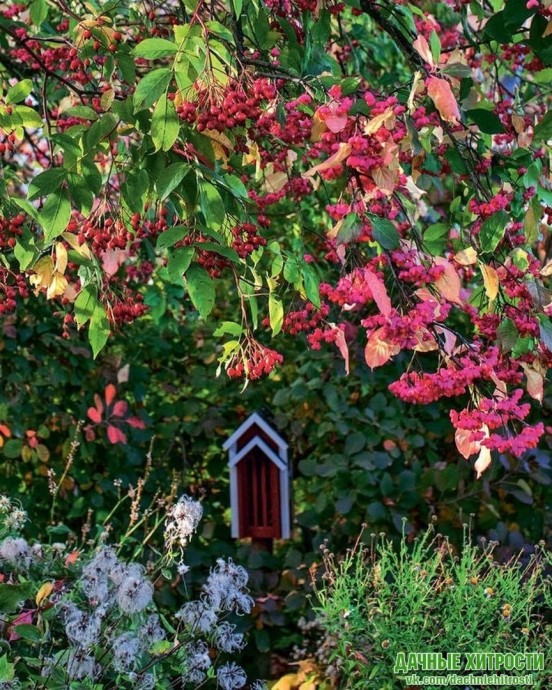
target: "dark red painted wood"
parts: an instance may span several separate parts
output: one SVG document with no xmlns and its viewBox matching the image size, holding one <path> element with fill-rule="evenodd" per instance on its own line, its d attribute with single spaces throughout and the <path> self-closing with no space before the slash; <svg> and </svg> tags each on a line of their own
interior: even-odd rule
<svg viewBox="0 0 552 690">
<path fill-rule="evenodd" d="M 275 464 L 256 447 L 242 459 L 237 465 L 238 483 L 239 517 L 239 526 L 240 538 L 250 537 L 254 539 L 280 538 L 281 532 L 279 470 Z"/>
<path fill-rule="evenodd" d="M 250 428 L 243 433 L 238 440 L 236 445 L 238 451 L 244 448 L 251 439 L 255 437 L 259 437 L 278 455 L 278 444 L 259 427 L 254 423 Z"/>
</svg>

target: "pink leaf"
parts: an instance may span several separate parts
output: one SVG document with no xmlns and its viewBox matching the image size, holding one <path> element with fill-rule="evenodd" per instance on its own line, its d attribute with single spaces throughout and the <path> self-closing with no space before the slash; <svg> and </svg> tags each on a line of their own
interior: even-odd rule
<svg viewBox="0 0 552 690">
<path fill-rule="evenodd" d="M 376 274 L 369 270 L 364 271 L 364 278 L 370 289 L 373 298 L 380 311 L 383 316 L 389 316 L 392 310 L 392 306 L 387 291 L 383 282 Z"/>
<path fill-rule="evenodd" d="M 334 331 L 336 333 L 336 337 L 335 342 L 344 360 L 345 364 L 345 372 L 347 376 L 350 370 L 349 367 L 349 351 L 344 332 L 342 329 L 336 327 Z"/>
<path fill-rule="evenodd" d="M 542 374 L 526 363 L 522 363 L 522 367 L 525 373 L 527 381 L 527 391 L 530 396 L 542 403 L 543 399 L 543 392 L 544 378 Z"/>
<path fill-rule="evenodd" d="M 433 67 L 434 63 L 432 53 L 428 43 L 424 36 L 419 36 L 412 44 L 415 50 L 416 50 L 426 63 Z"/>
<path fill-rule="evenodd" d="M 472 430 L 461 429 L 457 429 L 455 433 L 455 440 L 456 446 L 460 454 L 467 460 L 472 455 L 480 451 L 481 445 L 479 441 L 472 441 L 471 439 L 474 433 Z"/>
<path fill-rule="evenodd" d="M 439 113 L 443 119 L 449 122 L 457 122 L 460 118 L 460 112 L 449 82 L 445 79 L 434 77 L 429 77 L 426 81 L 426 85 L 428 93 Z"/>
<path fill-rule="evenodd" d="M 449 261 L 442 257 L 435 257 L 434 262 L 439 266 L 443 266 L 445 270 L 443 275 L 435 281 L 435 285 L 443 297 L 449 301 L 454 303 L 461 304 L 462 302 L 460 298 L 461 284 L 460 278 L 454 267 Z"/>
<path fill-rule="evenodd" d="M 117 249 L 110 249 L 105 251 L 101 255 L 102 267 L 109 276 L 113 276 L 128 257 L 129 253 L 125 250 Z"/>
<path fill-rule="evenodd" d="M 145 422 L 141 419 L 140 418 L 135 416 L 131 416 L 125 420 L 131 427 L 140 429 L 144 429 L 146 426 Z"/>
<path fill-rule="evenodd" d="M 25 611 L 18 615 L 12 622 L 10 628 L 9 641 L 14 641 L 20 639 L 20 637 L 15 630 L 16 626 L 27 624 L 32 624 L 33 616 L 33 610 L 28 610 L 30 611 Z"/>
<path fill-rule="evenodd" d="M 128 408 L 128 404 L 124 401 L 118 401 L 114 403 L 113 411 L 113 415 L 117 417 L 124 417 L 127 412 Z"/>
<path fill-rule="evenodd" d="M 109 384 L 106 386 L 105 393 L 105 400 L 107 405 L 110 405 L 113 401 L 115 397 L 116 393 L 116 388 L 113 384 Z"/>
<path fill-rule="evenodd" d="M 390 343 L 380 338 L 383 328 L 378 328 L 369 335 L 367 344 L 365 350 L 365 358 L 366 362 L 371 369 L 381 366 L 386 363 L 389 359 L 400 351 L 400 346 L 394 343 Z"/>
<path fill-rule="evenodd" d="M 346 126 L 348 120 L 347 115 L 342 115 L 332 114 L 325 118 L 325 123 L 328 129 L 333 133 L 338 133 L 343 130 Z"/>
<path fill-rule="evenodd" d="M 112 425 L 108 425 L 107 430 L 107 434 L 109 441 L 113 444 L 121 443 L 126 445 L 127 439 L 125 435 L 121 430 L 116 427 Z"/>
<path fill-rule="evenodd" d="M 100 424 L 102 420 L 101 413 L 94 407 L 90 407 L 87 411 L 87 416 L 96 424 Z"/>
<path fill-rule="evenodd" d="M 474 465 L 477 475 L 477 479 L 479 479 L 484 471 L 488 468 L 491 463 L 491 452 L 489 448 L 482 446 L 479 455 Z"/>
<path fill-rule="evenodd" d="M 101 414 L 103 412 L 104 408 L 103 402 L 99 395 L 98 394 L 94 394 L 94 398 L 95 406 L 98 411 Z"/>
</svg>

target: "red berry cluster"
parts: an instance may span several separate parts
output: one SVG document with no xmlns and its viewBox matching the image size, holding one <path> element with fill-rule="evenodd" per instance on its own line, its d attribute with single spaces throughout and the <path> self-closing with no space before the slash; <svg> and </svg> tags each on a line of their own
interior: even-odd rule
<svg viewBox="0 0 552 690">
<path fill-rule="evenodd" d="M 226 258 L 214 251 L 201 249 L 199 245 L 206 242 L 213 242 L 210 239 L 199 233 L 194 232 L 186 237 L 175 246 L 187 246 L 196 245 L 196 262 L 205 269 L 213 279 L 220 278 L 224 269 L 230 266 L 230 262 Z"/>
<path fill-rule="evenodd" d="M 25 217 L 23 214 L 19 214 L 9 219 L 4 217 L 0 217 L 0 249 L 13 248 L 16 242 L 16 238 L 22 234 Z"/>
<path fill-rule="evenodd" d="M 148 306 L 143 303 L 143 295 L 140 293 L 132 292 L 127 286 L 122 286 L 123 293 L 110 301 L 106 306 L 107 315 L 111 323 L 118 326 L 131 323 L 136 319 L 142 316 L 148 310 Z"/>
<path fill-rule="evenodd" d="M 292 335 L 296 335 L 302 332 L 310 331 L 316 328 L 328 317 L 330 310 L 330 306 L 324 302 L 318 310 L 312 303 L 307 302 L 302 309 L 295 311 L 288 312 L 285 317 L 282 329 L 283 331 Z"/>
<path fill-rule="evenodd" d="M 17 297 L 26 298 L 29 296 L 28 287 L 25 277 L 21 274 L 15 274 L 4 267 L 0 265 L 0 315 L 4 315 L 14 311 L 17 304 Z"/>
<path fill-rule="evenodd" d="M 252 337 L 248 337 L 245 342 L 241 345 L 240 352 L 236 353 L 230 360 L 227 367 L 227 375 L 232 378 L 245 378 L 251 380 L 255 380 L 267 375 L 273 370 L 276 365 L 282 363 L 283 359 L 282 355 L 275 351 L 264 346 Z"/>
<path fill-rule="evenodd" d="M 248 256 L 260 246 L 266 246 L 266 238 L 263 237 L 257 234 L 257 227 L 251 223 L 244 223 L 234 227 L 231 232 L 233 237 L 232 246 L 241 258 L 245 258 Z"/>
<path fill-rule="evenodd" d="M 177 111 L 180 117 L 191 124 L 196 123 L 197 131 L 211 130 L 222 131 L 245 125 L 248 120 L 256 121 L 262 113 L 261 105 L 266 101 L 274 99 L 277 94 L 276 87 L 268 80 L 264 78 L 254 80 L 253 84 L 245 86 L 237 81 L 230 81 L 222 95 L 215 94 L 209 89 L 202 90 L 198 95 L 197 101 L 186 101 L 177 107 Z"/>
<path fill-rule="evenodd" d="M 0 136 L 0 156 L 4 155 L 5 153 L 14 152 L 15 150 L 16 135 L 13 132 L 6 136 Z"/>
<path fill-rule="evenodd" d="M 81 220 L 74 218 L 68 224 L 67 231 L 76 234 L 80 244 L 89 243 L 94 253 L 98 254 L 109 249 L 125 249 L 130 241 L 133 239 L 133 235 L 127 229 L 121 220 L 103 216 L 93 215 L 88 218 Z"/>
</svg>

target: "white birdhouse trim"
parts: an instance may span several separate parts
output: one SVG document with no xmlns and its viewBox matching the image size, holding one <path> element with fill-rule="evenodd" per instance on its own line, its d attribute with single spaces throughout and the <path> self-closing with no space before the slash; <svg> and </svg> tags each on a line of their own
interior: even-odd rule
<svg viewBox="0 0 552 690">
<path fill-rule="evenodd" d="M 251 426 L 256 425 L 280 448 L 287 462 L 287 450 L 289 446 L 285 441 L 259 414 L 255 412 L 247 418 L 227 440 L 223 445 L 224 450 L 228 450 L 235 446 L 237 442 L 241 437 Z"/>
<path fill-rule="evenodd" d="M 229 451 L 230 493 L 232 515 L 231 530 L 232 538 L 269 534 L 273 538 L 289 538 L 291 533 L 290 500 L 290 472 L 288 464 L 288 445 L 280 435 L 257 413 L 253 413 L 240 426 L 223 445 L 224 449 Z M 248 485 L 246 477 L 250 475 L 253 485 Z M 240 516 L 240 506 L 247 512 Z M 240 467 L 242 461 L 251 464 Z"/>
</svg>

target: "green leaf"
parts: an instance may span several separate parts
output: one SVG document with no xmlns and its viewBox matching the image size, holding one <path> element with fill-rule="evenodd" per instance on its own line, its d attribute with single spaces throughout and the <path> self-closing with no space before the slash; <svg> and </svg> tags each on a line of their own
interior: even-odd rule
<svg viewBox="0 0 552 690">
<path fill-rule="evenodd" d="M 552 111 L 548 111 L 544 116 L 537 124 L 534 129 L 533 142 L 542 142 L 546 141 L 552 137 Z"/>
<path fill-rule="evenodd" d="M 12 613 L 16 611 L 21 603 L 27 599 L 33 594 L 35 587 L 31 581 L 14 585 L 12 584 L 0 583 L 0 612 L 5 613 Z"/>
<path fill-rule="evenodd" d="M 85 152 L 88 152 L 92 150 L 101 142 L 112 134 L 116 130 L 118 121 L 116 117 L 110 113 L 108 113 L 92 124 L 83 137 Z"/>
<path fill-rule="evenodd" d="M 303 277 L 306 297 L 310 301 L 318 308 L 320 307 L 319 280 L 314 268 L 308 264 L 306 264 L 301 267 L 301 272 Z"/>
<path fill-rule="evenodd" d="M 496 332 L 497 336 L 497 341 L 501 348 L 506 352 L 512 350 L 516 343 L 519 336 L 518 330 L 512 320 L 508 318 L 504 318 L 499 325 Z"/>
<path fill-rule="evenodd" d="M 476 124 L 483 133 L 492 134 L 496 134 L 503 133 L 505 130 L 500 118 L 492 112 L 483 108 L 477 108 L 466 111 L 466 113 L 470 120 Z"/>
<path fill-rule="evenodd" d="M 98 300 L 96 287 L 92 285 L 88 285 L 82 289 L 77 296 L 74 303 L 74 311 L 76 323 L 79 328 L 92 318 L 96 308 L 101 307 Z"/>
<path fill-rule="evenodd" d="M 236 17 L 240 17 L 240 16 L 242 12 L 243 4 L 243 0 L 231 0 L 234 11 Z"/>
<path fill-rule="evenodd" d="M 350 213 L 345 216 L 343 220 L 336 225 L 338 229 L 336 237 L 339 244 L 346 244 L 357 239 L 360 235 L 362 231 L 362 224 L 357 213 Z"/>
<path fill-rule="evenodd" d="M 268 302 L 269 310 L 269 318 L 273 336 L 276 336 L 281 331 L 284 317 L 284 310 L 280 298 L 273 293 L 270 293 Z"/>
<path fill-rule="evenodd" d="M 20 265 L 20 270 L 24 271 L 34 262 L 37 257 L 37 249 L 34 242 L 34 238 L 28 230 L 25 230 L 23 234 L 18 238 L 14 248 L 14 254 Z"/>
<path fill-rule="evenodd" d="M 94 360 L 106 344 L 110 334 L 110 326 L 105 309 L 99 302 L 95 307 L 90 320 L 89 331 L 88 335 L 90 344 L 92 348 Z"/>
<path fill-rule="evenodd" d="M 504 236 L 505 229 L 509 219 L 508 214 L 504 211 L 499 211 L 491 216 L 483 222 L 479 235 L 479 239 L 481 246 L 481 251 L 486 253 L 494 251 Z"/>
<path fill-rule="evenodd" d="M 195 242 L 194 246 L 205 251 L 212 251 L 226 258 L 232 262 L 237 263 L 240 261 L 239 255 L 237 253 L 233 248 L 222 246 L 218 244 L 210 242 Z"/>
<path fill-rule="evenodd" d="M 21 624 L 14 627 L 14 632 L 21 638 L 30 642 L 40 642 L 43 638 L 41 633 L 37 626 L 30 624 Z"/>
<path fill-rule="evenodd" d="M 206 318 L 212 311 L 215 301 L 215 286 L 214 282 L 203 268 L 197 265 L 192 265 L 186 273 L 186 283 L 189 295 L 192 303 L 199 313 L 201 317 Z"/>
<path fill-rule="evenodd" d="M 242 326 L 234 322 L 224 321 L 217 328 L 214 332 L 214 337 L 219 337 L 226 334 L 238 337 L 242 334 L 243 330 Z"/>
<path fill-rule="evenodd" d="M 177 48 L 176 44 L 166 39 L 160 38 L 149 38 L 140 42 L 131 52 L 137 58 L 143 58 L 149 60 L 153 60 L 175 54 L 177 52 Z"/>
<path fill-rule="evenodd" d="M 373 227 L 372 235 L 374 240 L 378 242 L 384 249 L 389 250 L 400 248 L 400 236 L 393 223 L 390 221 L 370 213 L 368 213 L 368 217 L 369 217 Z"/>
<path fill-rule="evenodd" d="M 178 136 L 180 127 L 180 121 L 175 108 L 174 104 L 164 93 L 159 99 L 155 107 L 152 118 L 151 130 L 151 134 L 155 147 L 155 151 L 160 149 L 167 151 L 171 148 Z"/>
<path fill-rule="evenodd" d="M 172 72 L 169 68 L 163 67 L 152 71 L 147 74 L 139 81 L 134 94 L 134 105 L 135 111 L 141 108 L 149 108 L 165 92 L 171 80 Z"/>
<path fill-rule="evenodd" d="M 156 185 L 159 200 L 162 201 L 169 196 L 169 195 L 182 181 L 191 170 L 190 164 L 179 162 L 172 164 L 162 171 L 157 180 Z"/>
<path fill-rule="evenodd" d="M 223 200 L 217 188 L 211 183 L 205 180 L 200 180 L 199 185 L 200 201 L 200 205 L 205 221 L 208 226 L 220 227 L 225 219 L 226 212 Z"/>
<path fill-rule="evenodd" d="M 195 253 L 195 249 L 189 246 L 176 249 L 171 255 L 167 264 L 167 270 L 169 277 L 173 283 L 183 285 L 182 275 L 188 270 Z"/>
<path fill-rule="evenodd" d="M 434 63 L 438 64 L 441 52 L 441 42 L 437 33 L 434 29 L 430 35 L 429 39 L 429 43 Z"/>
<path fill-rule="evenodd" d="M 47 197 L 43 207 L 39 215 L 39 222 L 44 230 L 45 243 L 49 243 L 63 232 L 66 228 L 69 222 L 71 213 L 71 206 L 67 191 L 62 189 L 52 193 Z"/>
<path fill-rule="evenodd" d="M 4 454 L 7 458 L 14 459 L 19 458 L 23 447 L 23 442 L 19 439 L 9 439 L 5 444 L 2 450 Z M 2 595 L 0 590 L 0 611 L 2 611 Z"/>
<path fill-rule="evenodd" d="M 189 227 L 182 225 L 178 226 L 172 227 L 160 234 L 157 240 L 156 247 L 158 249 L 164 249 L 172 246 L 186 236 L 189 232 Z"/>
<path fill-rule="evenodd" d="M 43 121 L 39 114 L 32 108 L 27 106 L 17 105 L 13 108 L 12 117 L 16 126 L 32 128 L 39 128 L 43 126 Z"/>
<path fill-rule="evenodd" d="M 3 654 L 0 658 L 0 681 L 6 681 L 10 685 L 11 685 L 10 681 L 14 680 L 15 670 L 15 663 L 10 663 L 7 654 Z"/>
<path fill-rule="evenodd" d="M 428 252 L 434 255 L 438 255 L 442 253 L 447 244 L 450 231 L 450 226 L 444 223 L 436 223 L 428 226 L 423 235 L 423 242 Z"/>
<path fill-rule="evenodd" d="M 220 21 L 213 20 L 205 22 L 205 26 L 209 32 L 214 34 L 218 36 L 231 45 L 234 45 L 235 41 L 232 31 L 219 22 Z"/>
<path fill-rule="evenodd" d="M 38 223 L 38 218 L 39 214 L 37 209 L 25 199 L 21 198 L 12 198 L 13 203 L 17 205 L 23 212 L 29 216 Z"/>
<path fill-rule="evenodd" d="M 48 5 L 47 0 L 32 0 L 30 7 L 30 15 L 32 23 L 38 27 L 47 19 L 48 13 Z"/>
<path fill-rule="evenodd" d="M 28 199 L 31 200 L 35 199 L 41 196 L 45 196 L 59 189 L 67 174 L 66 170 L 62 168 L 50 168 L 36 176 L 29 185 L 28 194 Z"/>
<path fill-rule="evenodd" d="M 10 87 L 6 94 L 5 99 L 6 104 L 18 103 L 25 100 L 30 94 L 32 90 L 32 81 L 28 78 L 17 83 Z"/>
</svg>

